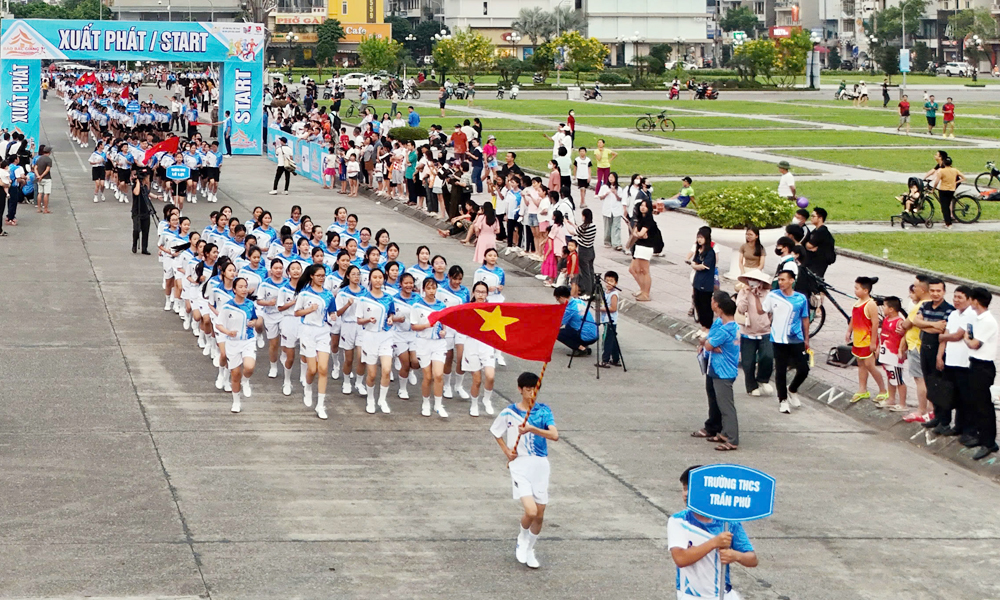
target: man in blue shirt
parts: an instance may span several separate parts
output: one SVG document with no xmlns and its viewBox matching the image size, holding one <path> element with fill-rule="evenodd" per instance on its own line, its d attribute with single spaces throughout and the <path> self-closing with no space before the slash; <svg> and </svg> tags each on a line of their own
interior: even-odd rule
<svg viewBox="0 0 1000 600">
<path fill-rule="evenodd" d="M 735 302 L 725 291 L 715 291 L 711 303 L 713 311 L 717 316 L 711 327 L 707 337 L 699 350 L 699 360 L 706 368 L 706 390 L 709 407 L 709 416 L 701 430 L 694 432 L 693 436 L 705 438 L 713 442 L 718 442 L 717 451 L 727 451 L 736 450 L 739 444 L 738 422 L 733 393 L 733 384 L 737 376 L 740 352 L 739 345 L 739 326 L 734 320 L 736 308 Z"/>
<path fill-rule="evenodd" d="M 566 306 L 557 340 L 569 347 L 576 356 L 589 355 L 593 352 L 589 346 L 595 343 L 598 338 L 598 328 L 593 314 L 586 310 L 587 304 L 578 298 L 571 298 L 570 288 L 566 286 L 560 286 L 554 289 L 554 296 L 557 302 Z"/>
<path fill-rule="evenodd" d="M 413 106 L 408 106 L 408 115 L 407 122 L 409 127 L 418 127 L 420 123 L 420 116 L 415 110 Z"/>
<path fill-rule="evenodd" d="M 226 110 L 225 113 L 225 117 L 221 123 L 220 134 L 224 141 L 226 152 L 226 156 L 232 156 L 231 146 L 232 122 L 231 111 Z"/>
<path fill-rule="evenodd" d="M 804 295 L 794 291 L 795 276 L 790 270 L 783 270 L 777 275 L 779 290 L 772 290 L 761 303 L 761 312 L 771 314 L 771 336 L 775 359 L 775 381 L 779 403 L 779 413 L 790 414 L 790 408 L 797 408 L 802 405 L 797 392 L 809 373 L 808 355 L 809 345 L 809 310 L 808 301 Z M 789 368 L 795 369 L 796 374 L 791 383 L 786 387 L 787 372 Z"/>
</svg>

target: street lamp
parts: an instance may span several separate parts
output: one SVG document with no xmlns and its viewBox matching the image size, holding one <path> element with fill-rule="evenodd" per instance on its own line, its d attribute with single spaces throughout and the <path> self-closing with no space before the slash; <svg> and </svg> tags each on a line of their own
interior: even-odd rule
<svg viewBox="0 0 1000 600">
<path fill-rule="evenodd" d="M 171 2 L 171 0 L 167 0 L 168 20 L 168 21 L 172 21 Z M 162 5 L 162 0 L 158 0 L 158 5 Z"/>
<path fill-rule="evenodd" d="M 508 38 L 510 42 L 512 47 L 511 51 L 511 55 L 513 58 L 517 58 L 516 49 L 516 44 L 523 38 L 518 32 L 514 31 L 515 32 L 510 33 Z"/>
<path fill-rule="evenodd" d="M 868 35 L 869 45 L 869 55 L 868 57 L 871 75 L 874 76 L 875 65 L 874 62 L 874 54 L 872 51 L 873 47 L 878 43 L 878 38 L 873 35 Z"/>
<path fill-rule="evenodd" d="M 682 51 L 682 47 L 685 43 L 686 40 L 682 37 L 675 37 L 675 41 L 677 44 L 677 54 L 675 58 L 675 67 L 680 60 L 682 63 L 682 57 L 681 53 Z"/>
</svg>

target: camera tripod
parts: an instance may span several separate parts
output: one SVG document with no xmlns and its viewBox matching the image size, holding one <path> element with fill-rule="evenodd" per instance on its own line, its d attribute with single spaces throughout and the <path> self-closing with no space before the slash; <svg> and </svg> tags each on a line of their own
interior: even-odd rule
<svg viewBox="0 0 1000 600">
<path fill-rule="evenodd" d="M 617 322 L 612 322 L 611 311 L 603 289 L 604 283 L 600 276 L 595 273 L 593 284 L 593 290 L 588 300 L 584 314 L 584 318 L 577 332 L 578 337 L 582 337 L 582 330 L 586 323 L 586 317 L 590 315 L 596 299 L 599 295 L 604 309 L 604 313 L 608 315 L 608 322 L 604 324 L 606 334 L 608 325 L 617 326 Z M 596 357 L 595 359 L 596 377 L 599 381 L 601 369 L 601 342 L 600 327 L 602 324 L 600 318 L 600 311 L 595 311 L 595 320 L 598 325 L 598 335 L 595 343 Z M 621 364 L 623 371 L 627 373 L 627 369 L 623 353 L 619 343 L 619 353 Z M 567 368 L 571 368 L 578 349 L 574 348 L 572 352 Z M 621 291 L 617 286 L 614 286 L 614 290 Z"/>
</svg>

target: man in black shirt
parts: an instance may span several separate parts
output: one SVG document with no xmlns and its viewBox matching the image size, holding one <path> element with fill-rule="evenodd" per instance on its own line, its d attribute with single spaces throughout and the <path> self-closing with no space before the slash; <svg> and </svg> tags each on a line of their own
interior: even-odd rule
<svg viewBox="0 0 1000 600">
<path fill-rule="evenodd" d="M 132 184 L 133 200 L 131 210 L 133 224 L 132 247 L 132 253 L 136 254 L 141 236 L 142 254 L 149 256 L 148 245 L 151 217 L 156 212 L 149 197 L 149 171 L 145 168 L 135 168 L 132 172 Z"/>
<path fill-rule="evenodd" d="M 825 225 L 825 221 L 828 215 L 826 210 L 817 206 L 811 214 L 811 221 L 814 227 L 805 239 L 804 243 L 809 259 L 810 268 L 816 276 L 823 278 L 827 269 L 836 259 L 835 243 L 834 238 Z"/>
<path fill-rule="evenodd" d="M 471 165 L 471 176 L 477 193 L 483 193 L 482 177 L 484 165 L 483 155 L 478 138 L 472 138 L 469 142 L 469 148 L 467 155 Z"/>
<path fill-rule="evenodd" d="M 937 371 L 937 357 L 939 345 L 939 334 L 945 331 L 948 315 L 956 308 L 945 300 L 945 285 L 943 281 L 935 278 L 928 281 L 930 300 L 924 303 L 913 319 L 913 325 L 920 330 L 920 355 L 921 369 L 928 384 L 928 399 L 936 406 L 935 398 L 932 391 L 931 378 L 943 376 L 941 371 Z M 934 418 L 922 424 L 925 428 L 933 428 L 943 423 L 948 425 L 951 420 L 951 410 L 936 410 Z"/>
<path fill-rule="evenodd" d="M 515 162 L 516 153 L 511 151 L 506 153 L 506 162 L 500 169 L 499 174 L 502 179 L 506 182 L 509 175 L 513 173 L 521 177 L 525 176 L 522 170 Z"/>
</svg>

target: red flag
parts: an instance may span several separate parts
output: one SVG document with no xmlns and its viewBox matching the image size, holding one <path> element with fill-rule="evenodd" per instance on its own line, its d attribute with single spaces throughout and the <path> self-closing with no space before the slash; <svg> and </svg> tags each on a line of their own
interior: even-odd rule
<svg viewBox="0 0 1000 600">
<path fill-rule="evenodd" d="M 148 165 L 150 159 L 158 152 L 166 152 L 173 154 L 177 152 L 180 137 L 173 136 L 165 140 L 156 144 L 146 151 L 145 157 L 145 161 Z"/>
<path fill-rule="evenodd" d="M 103 95 L 104 93 L 104 88 L 100 81 L 96 81 L 95 84 L 95 90 L 98 95 Z"/>
<path fill-rule="evenodd" d="M 562 321 L 565 305 L 554 304 L 486 303 L 471 303 L 456 306 L 432 313 L 428 320 L 433 324 L 439 322 L 501 351 L 528 360 L 549 362 Z"/>
<path fill-rule="evenodd" d="M 77 87 L 78 86 L 97 83 L 97 79 L 93 72 L 88 73 L 80 76 L 76 82 Z"/>
</svg>

